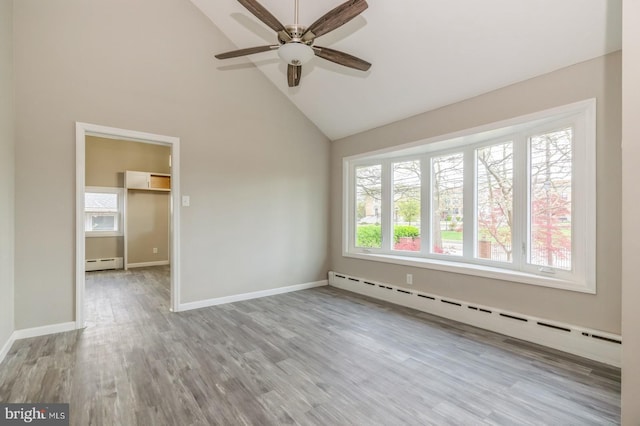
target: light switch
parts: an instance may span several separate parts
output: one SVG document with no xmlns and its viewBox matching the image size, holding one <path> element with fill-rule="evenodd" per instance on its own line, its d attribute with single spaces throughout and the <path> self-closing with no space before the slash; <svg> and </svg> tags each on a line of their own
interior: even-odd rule
<svg viewBox="0 0 640 426">
<path fill-rule="evenodd" d="M 190 196 L 182 196 L 182 206 L 185 207 L 189 207 L 190 205 Z"/>
</svg>

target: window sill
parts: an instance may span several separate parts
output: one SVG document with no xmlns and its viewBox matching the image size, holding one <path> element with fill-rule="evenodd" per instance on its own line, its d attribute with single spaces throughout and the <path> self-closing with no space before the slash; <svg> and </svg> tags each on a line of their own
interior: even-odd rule
<svg viewBox="0 0 640 426">
<path fill-rule="evenodd" d="M 123 237 L 123 234 L 118 232 L 85 232 L 85 236 L 86 238 L 107 237 Z"/>
<path fill-rule="evenodd" d="M 578 282 L 536 275 L 524 272 L 509 270 L 490 266 L 459 262 L 454 262 L 437 259 L 419 258 L 397 255 L 385 254 L 357 253 L 343 252 L 344 257 L 402 265 L 475 276 L 525 284 L 547 287 L 558 289 L 591 294 L 596 294 L 595 288 L 590 288 L 583 282 Z"/>
</svg>

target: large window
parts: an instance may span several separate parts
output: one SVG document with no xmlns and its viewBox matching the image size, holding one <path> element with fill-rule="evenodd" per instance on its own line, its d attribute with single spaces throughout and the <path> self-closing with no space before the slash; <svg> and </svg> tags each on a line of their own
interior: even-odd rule
<svg viewBox="0 0 640 426">
<path fill-rule="evenodd" d="M 458 152 L 450 154 L 431 157 L 431 177 L 432 181 L 431 200 L 432 211 L 431 248 L 431 253 L 459 256 L 463 256 L 463 230 L 464 180 L 464 153 Z"/>
<path fill-rule="evenodd" d="M 572 127 L 567 128 L 532 136 L 529 141 L 530 172 L 530 206 L 529 263 L 545 268 L 559 268 L 571 271 L 571 239 L 572 229 L 571 225 L 572 163 Z"/>
<path fill-rule="evenodd" d="M 493 125 L 478 131 L 416 143 L 391 152 L 365 154 L 345 159 L 345 211 L 344 256 L 389 262 L 588 292 L 595 292 L 595 101 L 589 100 Z"/>
<path fill-rule="evenodd" d="M 419 252 L 421 248 L 420 227 L 421 229 L 421 165 L 419 160 L 411 160 L 393 163 L 393 249 L 402 251 Z"/>
<path fill-rule="evenodd" d="M 376 165 L 365 167 L 357 167 L 355 171 L 357 184 L 356 221 L 356 246 L 363 248 L 380 248 L 382 244 L 381 217 L 382 212 L 381 203 L 382 197 L 381 178 L 382 174 L 380 165 Z"/>
<path fill-rule="evenodd" d="M 509 141 L 478 148 L 475 151 L 476 163 L 476 214 L 474 218 L 476 222 L 477 245 L 476 258 L 507 262 L 513 262 L 513 155 L 513 142 Z"/>
<path fill-rule="evenodd" d="M 113 236 L 119 236 L 123 235 L 122 215 L 123 207 L 123 190 L 119 188 L 95 187 L 87 187 L 85 191 L 85 236 L 90 237 Z"/>
</svg>

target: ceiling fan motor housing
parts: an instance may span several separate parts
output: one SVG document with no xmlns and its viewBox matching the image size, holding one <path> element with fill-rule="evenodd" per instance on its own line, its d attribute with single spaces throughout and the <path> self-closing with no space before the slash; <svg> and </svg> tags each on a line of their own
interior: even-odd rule
<svg viewBox="0 0 640 426">
<path fill-rule="evenodd" d="M 288 25 L 285 27 L 288 33 L 290 34 L 293 41 L 301 41 L 302 37 L 305 33 L 307 28 L 305 26 L 299 25 Z"/>
</svg>

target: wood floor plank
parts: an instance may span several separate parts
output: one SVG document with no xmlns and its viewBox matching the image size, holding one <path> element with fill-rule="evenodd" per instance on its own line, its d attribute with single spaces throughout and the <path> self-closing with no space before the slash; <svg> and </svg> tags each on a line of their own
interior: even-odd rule
<svg viewBox="0 0 640 426">
<path fill-rule="evenodd" d="M 455 425 L 465 424 L 482 425 L 604 425 L 620 423 L 620 369 L 420 312 L 329 287 L 319 288 L 179 313 L 169 313 L 169 270 L 166 266 L 120 271 L 87 273 L 87 329 L 17 341 L 0 367 L 0 402 L 70 402 L 72 425 Z"/>
</svg>

